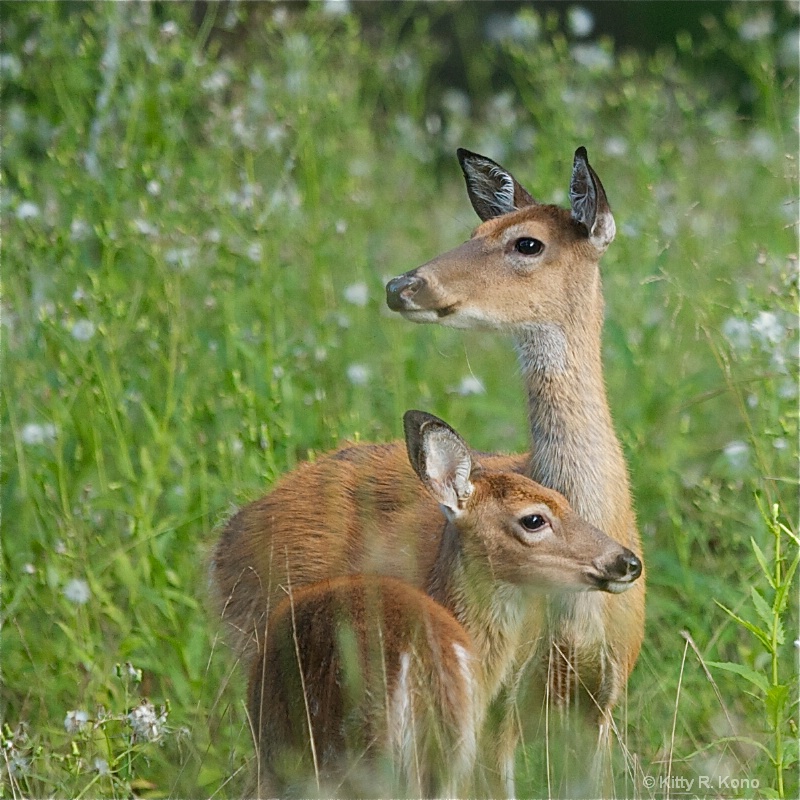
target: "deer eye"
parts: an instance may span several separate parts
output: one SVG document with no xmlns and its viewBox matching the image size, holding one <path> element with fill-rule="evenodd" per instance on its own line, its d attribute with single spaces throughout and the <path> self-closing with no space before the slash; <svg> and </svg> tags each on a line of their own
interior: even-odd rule
<svg viewBox="0 0 800 800">
<path fill-rule="evenodd" d="M 544 243 L 537 239 L 530 237 L 524 237 L 517 240 L 514 245 L 515 250 L 524 255 L 538 255 L 544 248 Z"/>
<path fill-rule="evenodd" d="M 532 514 L 521 518 L 519 521 L 523 528 L 532 532 L 540 530 L 548 524 L 547 520 L 544 516 L 537 514 Z"/>
</svg>

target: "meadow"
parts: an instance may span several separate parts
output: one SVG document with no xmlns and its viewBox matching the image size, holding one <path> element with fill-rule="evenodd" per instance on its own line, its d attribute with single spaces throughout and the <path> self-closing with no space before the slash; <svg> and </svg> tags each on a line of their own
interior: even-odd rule
<svg viewBox="0 0 800 800">
<path fill-rule="evenodd" d="M 619 233 L 602 262 L 606 310 L 604 357 L 611 408 L 628 459 L 648 570 L 648 620 L 644 648 L 616 718 L 621 734 L 618 797 L 670 797 L 686 792 L 713 797 L 797 797 L 798 380 L 797 25 L 783 38 L 766 4 L 734 5 L 709 23 L 701 47 L 735 65 L 747 79 L 745 100 L 689 69 L 699 44 L 681 36 L 674 46 L 645 55 L 627 52 L 528 10 L 509 18 L 484 41 L 459 43 L 468 55 L 467 91 L 432 80 L 443 46 L 409 4 L 383 25 L 363 29 L 355 14 L 326 12 L 326 6 L 260 8 L 245 35 L 212 36 L 212 13 L 197 27 L 186 4 L 5 4 L 0 73 L 2 80 L 2 649 L 0 797 L 229 797 L 241 790 L 252 750 L 242 677 L 208 605 L 207 560 L 221 521 L 301 461 L 350 441 L 399 439 L 405 409 L 423 408 L 449 421 L 478 449 L 521 451 L 527 449 L 524 399 L 512 347 L 501 336 L 409 324 L 384 307 L 384 282 L 467 239 L 476 224 L 454 153 L 461 145 L 501 162 L 542 201 L 566 205 L 573 151 L 584 144 L 607 190 Z M 522 796 L 547 796 L 538 742 L 528 739 L 519 754 L 518 779 Z M 236 5 L 216 25 L 235 28 Z"/>
</svg>

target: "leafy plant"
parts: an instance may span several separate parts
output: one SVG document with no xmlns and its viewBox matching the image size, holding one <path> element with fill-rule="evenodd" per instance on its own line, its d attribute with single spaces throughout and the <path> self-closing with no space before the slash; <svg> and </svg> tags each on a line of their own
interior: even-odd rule
<svg viewBox="0 0 800 800">
<path fill-rule="evenodd" d="M 707 665 L 736 674 L 746 681 L 762 705 L 766 722 L 772 736 L 772 749 L 757 745 L 767 752 L 775 774 L 772 796 L 783 798 L 787 796 L 784 775 L 798 760 L 797 747 L 787 747 L 787 738 L 796 743 L 797 728 L 795 722 L 798 684 L 796 669 L 789 673 L 781 658 L 785 657 L 787 608 L 791 599 L 796 598 L 797 588 L 794 582 L 795 573 L 800 562 L 800 540 L 780 518 L 780 507 L 776 503 L 770 511 L 761 507 L 763 519 L 773 539 L 773 554 L 769 560 L 752 536 L 750 543 L 767 589 L 764 595 L 757 586 L 750 586 L 750 600 L 758 622 L 751 622 L 721 603 L 717 603 L 737 624 L 750 633 L 769 659 L 766 670 L 760 671 L 741 663 L 708 661 Z"/>
</svg>

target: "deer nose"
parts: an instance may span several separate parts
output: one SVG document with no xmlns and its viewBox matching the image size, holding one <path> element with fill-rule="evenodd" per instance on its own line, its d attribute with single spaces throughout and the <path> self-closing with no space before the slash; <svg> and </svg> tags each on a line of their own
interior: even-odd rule
<svg viewBox="0 0 800 800">
<path fill-rule="evenodd" d="M 614 573 L 617 580 L 631 582 L 637 579 L 641 575 L 642 569 L 642 562 L 634 553 L 626 549 L 616 560 L 609 571 Z"/>
<path fill-rule="evenodd" d="M 407 273 L 389 281 L 386 287 L 387 304 L 390 309 L 396 311 L 400 311 L 408 309 L 413 297 L 423 284 L 423 280 L 412 273 Z"/>
</svg>

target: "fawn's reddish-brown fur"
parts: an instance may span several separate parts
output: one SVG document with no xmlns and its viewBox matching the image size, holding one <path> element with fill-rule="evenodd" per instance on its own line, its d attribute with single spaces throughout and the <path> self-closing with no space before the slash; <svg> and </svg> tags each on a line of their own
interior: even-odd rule
<svg viewBox="0 0 800 800">
<path fill-rule="evenodd" d="M 477 462 L 461 437 L 437 417 L 413 410 L 404 416 L 409 461 L 432 498 L 442 506 L 444 533 L 422 591 L 406 582 L 378 575 L 341 577 L 292 589 L 268 620 L 262 651 L 250 670 L 249 712 L 259 751 L 257 784 L 262 795 L 295 791 L 360 792 L 352 783 L 355 775 L 375 787 L 376 776 L 369 772 L 381 755 L 404 789 L 416 796 L 450 796 L 474 760 L 479 726 L 487 707 L 506 678 L 519 647 L 529 594 L 553 589 L 623 591 L 634 584 L 642 568 L 635 555 L 574 514 L 562 496 L 516 473 L 487 471 Z"/>
</svg>

